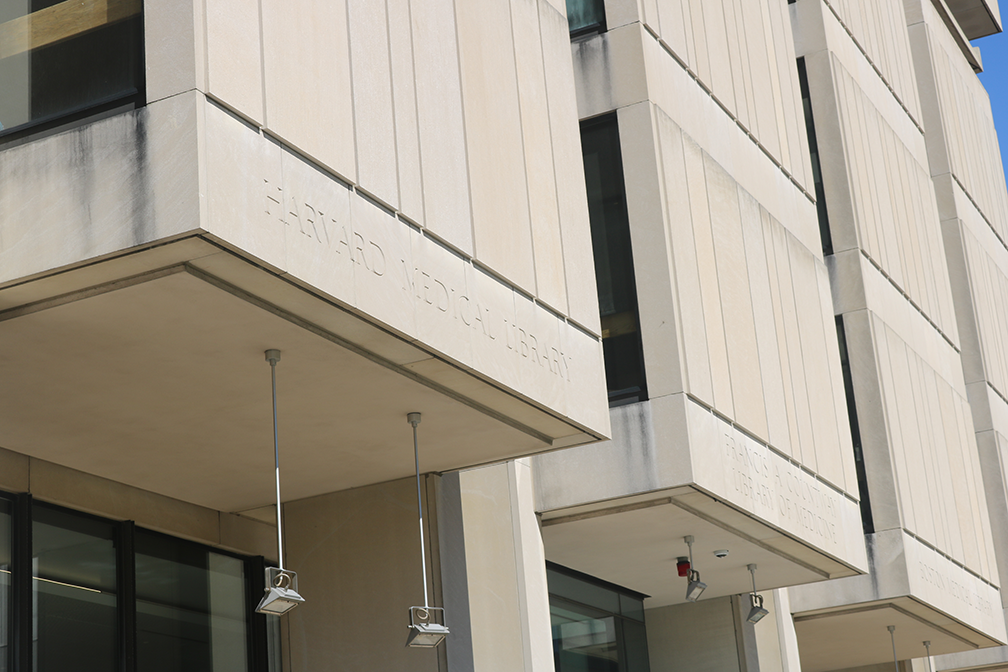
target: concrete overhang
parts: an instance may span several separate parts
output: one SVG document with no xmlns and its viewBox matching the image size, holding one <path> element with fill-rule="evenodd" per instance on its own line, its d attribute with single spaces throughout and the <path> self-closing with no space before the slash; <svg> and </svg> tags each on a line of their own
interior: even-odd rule
<svg viewBox="0 0 1008 672">
<path fill-rule="evenodd" d="M 789 595 L 801 656 L 802 669 L 811 672 L 859 667 L 892 661 L 892 645 L 887 626 L 895 625 L 896 656 L 901 660 L 924 657 L 925 653 L 922 641 L 931 641 L 931 654 L 938 655 L 999 646 L 1005 642 L 1006 634 L 999 590 L 901 530 L 890 530 L 867 536 L 871 569 L 870 574 L 789 589 Z"/>
<path fill-rule="evenodd" d="M 446 244 L 193 92 L 2 151 L 0 163 L 0 447 L 214 509 L 237 512 L 271 502 L 272 447 L 268 347 L 283 351 L 277 371 L 283 492 L 286 501 L 406 476 L 413 472 L 411 431 L 404 414 L 421 411 L 421 470 L 441 472 L 606 438 L 608 420 L 600 339 Z"/>
<path fill-rule="evenodd" d="M 276 277 L 197 236 L 0 291 L 0 447 L 218 510 L 237 511 L 267 504 L 272 496 L 272 423 L 269 366 L 262 351 L 271 347 L 283 351 L 277 370 L 281 453 L 284 499 L 295 499 L 406 476 L 412 472 L 412 437 L 405 413 L 421 410 L 421 466 L 424 471 L 442 471 L 550 449 L 560 434 L 574 434 L 575 428 L 544 410 Z"/>
<path fill-rule="evenodd" d="M 868 570 L 857 501 L 742 432 L 689 397 L 679 394 L 611 409 L 613 440 L 537 456 L 533 461 L 537 498 L 547 559 L 651 596 L 646 604 L 649 608 L 685 602 L 686 581 L 676 574 L 676 557 L 688 555 L 684 536 L 695 536 L 694 561 L 708 587 L 705 598 L 748 592 L 752 585 L 746 564 L 757 563 L 757 589 L 762 590 L 855 575 Z M 715 558 L 714 550 L 729 550 L 726 558 Z"/>
<path fill-rule="evenodd" d="M 1002 32 L 998 0 L 944 0 L 964 34 L 971 40 Z"/>
</svg>

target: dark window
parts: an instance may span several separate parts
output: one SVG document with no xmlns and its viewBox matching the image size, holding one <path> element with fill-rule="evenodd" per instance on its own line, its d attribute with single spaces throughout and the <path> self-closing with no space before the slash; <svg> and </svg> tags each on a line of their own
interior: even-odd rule
<svg viewBox="0 0 1008 672">
<path fill-rule="evenodd" d="M 33 550 L 33 592 L 35 633 L 33 644 L 34 669 L 38 672 L 60 672 L 73 669 L 83 672 L 114 670 L 118 656 L 117 573 L 114 525 L 108 522 L 36 504 L 33 508 L 32 546 Z"/>
<path fill-rule="evenodd" d="M 582 123 L 581 132 L 592 241 L 601 320 L 607 387 L 611 404 L 629 403 L 646 399 L 646 390 L 631 242 L 617 122 L 615 114 Z"/>
<path fill-rule="evenodd" d="M 833 253 L 830 229 L 820 163 L 807 75 L 804 58 L 797 59 L 797 66 L 803 105 L 813 176 L 821 243 L 824 255 L 829 255 Z"/>
<path fill-rule="evenodd" d="M 28 494 L 15 499 L 0 493 L 0 671 L 46 672 L 70 670 L 112 672 L 237 672 L 276 672 L 280 669 L 279 619 L 254 614 L 251 605 L 262 594 L 264 559 L 241 557 L 157 533 L 136 529 L 132 522 L 116 522 L 33 501 Z"/>
<path fill-rule="evenodd" d="M 567 0 L 566 4 L 570 34 L 576 35 L 588 32 L 596 32 L 604 30 L 605 23 L 604 0 Z"/>
<path fill-rule="evenodd" d="M 236 557 L 213 552 L 201 546 L 158 534 L 138 530 L 136 537 L 137 649 L 138 668 L 146 672 L 204 672 L 247 669 L 246 621 L 249 612 L 245 600 L 245 563 Z"/>
<path fill-rule="evenodd" d="M 547 572 L 555 668 L 557 672 L 649 672 L 649 667 L 643 601 L 645 596 L 549 562 Z"/>
<path fill-rule="evenodd" d="M 12 596 L 11 592 L 12 546 L 11 506 L 8 500 L 0 499 L 0 672 L 7 672 L 12 654 L 11 640 L 12 636 L 10 617 Z"/>
<path fill-rule="evenodd" d="M 68 116 L 129 103 L 141 104 L 143 88 L 142 19 L 142 0 L 99 0 L 83 3 L 78 0 L 12 0 L 0 4 L 0 134 L 7 134 Z"/>
<path fill-rule="evenodd" d="M 860 435 L 859 426 L 853 389 L 852 375 L 847 347 L 845 330 L 842 316 L 835 316 L 836 323 L 840 358 L 848 412 L 850 430 L 854 452 L 856 470 L 860 499 L 860 508 L 864 534 L 870 534 L 874 532 L 874 526 L 867 480 L 863 448 Z"/>
</svg>

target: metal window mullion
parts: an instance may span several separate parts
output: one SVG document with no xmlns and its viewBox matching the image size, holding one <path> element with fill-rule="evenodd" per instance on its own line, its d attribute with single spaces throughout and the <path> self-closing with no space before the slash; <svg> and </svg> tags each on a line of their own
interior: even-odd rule
<svg viewBox="0 0 1008 672">
<path fill-rule="evenodd" d="M 116 543 L 117 577 L 117 600 L 119 667 L 120 672 L 136 672 L 137 668 L 136 582 L 135 573 L 135 525 L 133 521 L 124 521 L 118 525 Z"/>
<path fill-rule="evenodd" d="M 11 669 L 15 672 L 31 672 L 33 665 L 33 603 L 32 532 L 31 495 L 26 492 L 17 496 L 13 509 L 12 524 L 12 560 L 11 565 L 12 611 L 11 615 L 12 635 Z"/>
</svg>

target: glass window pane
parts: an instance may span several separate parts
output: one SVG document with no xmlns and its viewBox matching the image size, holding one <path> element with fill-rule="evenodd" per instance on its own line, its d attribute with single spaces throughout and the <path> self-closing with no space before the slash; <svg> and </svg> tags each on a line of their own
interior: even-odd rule
<svg viewBox="0 0 1008 672">
<path fill-rule="evenodd" d="M 247 669 L 247 639 L 244 565 L 241 561 L 180 540 L 138 530 L 136 536 L 136 568 L 138 668 L 147 672 L 229 672 Z"/>
<path fill-rule="evenodd" d="M 5 672 L 9 669 L 11 632 L 10 616 L 11 594 L 11 518 L 10 501 L 0 499 L 0 672 Z"/>
<path fill-rule="evenodd" d="M 37 504 L 33 508 L 32 546 L 33 552 L 34 659 L 36 672 L 62 672 L 66 670 L 105 672 L 117 667 L 117 569 L 114 525 L 103 521 Z"/>
<path fill-rule="evenodd" d="M 547 575 L 549 594 L 557 595 L 582 604 L 592 606 L 610 613 L 619 613 L 618 593 L 554 570 L 547 569 Z"/>
<path fill-rule="evenodd" d="M 142 42 L 141 0 L 97 0 L 84 4 L 74 0 L 5 0 L 0 6 L 0 109 L 0 130 L 10 130 L 31 122 L 42 121 L 109 102 L 138 93 L 142 79 Z"/>
<path fill-rule="evenodd" d="M 600 27 L 604 25 L 604 4 L 603 0 L 567 0 L 566 5 L 570 32 L 574 32 L 596 26 Z"/>
<path fill-rule="evenodd" d="M 582 147 L 600 313 L 607 387 L 610 401 L 628 403 L 646 398 L 644 366 L 641 343 L 630 231 L 617 120 L 611 116 L 600 120 L 593 120 L 582 125 Z"/>
</svg>

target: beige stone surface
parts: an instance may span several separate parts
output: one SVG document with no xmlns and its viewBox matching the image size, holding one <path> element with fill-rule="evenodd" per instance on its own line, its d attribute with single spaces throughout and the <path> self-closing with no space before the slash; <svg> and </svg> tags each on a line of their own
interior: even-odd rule
<svg viewBox="0 0 1008 672">
<path fill-rule="evenodd" d="M 351 182 L 356 180 L 354 120 L 346 1 L 333 2 L 316 0 L 262 0 L 264 66 L 267 128 L 291 145 Z M 317 85 L 324 80 L 325 86 Z"/>
<path fill-rule="evenodd" d="M 193 89 L 204 90 L 206 85 L 205 70 L 204 33 L 205 29 L 202 3 L 192 0 L 177 2 L 170 0 L 154 0 L 144 4 L 144 55 L 147 83 L 147 104 Z"/>
<path fill-rule="evenodd" d="M 392 73 L 392 93 L 395 121 L 395 143 L 398 173 L 398 191 L 400 211 L 415 222 L 423 224 L 424 218 L 423 191 L 421 180 L 416 82 L 411 29 L 410 4 L 408 0 L 389 0 L 387 4 L 390 58 Z"/>
<path fill-rule="evenodd" d="M 287 617 L 290 630 L 289 651 L 291 670 L 336 670 L 348 665 L 379 669 L 437 670 L 437 651 L 405 649 L 409 607 L 424 602 L 420 570 L 420 547 L 415 482 L 409 478 L 369 487 L 330 494 L 285 505 L 287 566 L 298 573 L 300 591 L 307 601 Z M 425 536 L 429 551 L 437 542 L 429 527 L 435 515 L 430 498 L 425 504 L 427 529 Z M 436 564 L 428 565 L 428 577 L 437 574 Z M 433 592 L 435 606 L 441 603 L 438 592 Z M 348 613 L 356 614 L 356 618 L 347 618 Z"/>
<path fill-rule="evenodd" d="M 0 165 L 0 223 L 4 236 L 0 247 L 0 283 L 18 280 L 183 234 L 199 227 L 197 123 L 197 95 L 186 94 L 47 138 L 5 150 Z"/>
<path fill-rule="evenodd" d="M 289 171 L 298 171 L 301 161 L 283 161 L 281 147 L 237 119 L 226 110 L 212 103 L 200 101 L 198 108 L 204 119 L 205 138 L 204 142 L 207 218 L 204 228 L 275 269 L 286 269 L 288 230 L 296 234 L 306 224 L 297 217 L 313 218 L 306 210 L 304 194 L 295 197 L 283 190 L 282 167 L 285 162 Z M 288 178 L 289 183 L 300 184 L 302 179 Z M 299 242 L 292 237 L 292 248 Z M 316 198 L 307 201 L 319 204 Z M 255 226 L 262 221 L 266 226 Z"/>
<path fill-rule="evenodd" d="M 539 22 L 540 2 L 529 0 L 512 0 L 510 4 L 511 12 L 518 100 L 521 120 L 524 156 L 524 169 L 528 198 L 536 293 L 538 298 L 562 313 L 568 312 L 566 284 L 554 159 L 542 42 Z"/>
<path fill-rule="evenodd" d="M 389 38 L 389 17 L 386 10 L 386 3 L 373 0 L 346 0 L 349 39 L 353 102 L 353 126 L 355 136 L 357 185 L 393 208 L 399 207 L 395 112 Z"/>
<path fill-rule="evenodd" d="M 265 124 L 265 109 L 263 93 L 263 47 L 261 40 L 260 3 L 256 0 L 204 0 L 206 21 L 206 92 L 213 96 L 255 123 L 261 126 Z"/>
<path fill-rule="evenodd" d="M 600 334 L 598 304 L 583 169 L 579 127 L 572 121 L 578 117 L 578 112 L 566 18 L 552 11 L 540 2 L 539 24 L 542 43 L 556 182 L 568 310 L 569 317 L 592 334 Z"/>
<path fill-rule="evenodd" d="M 470 181 L 467 163 L 455 15 L 451 3 L 440 2 L 412 2 L 410 6 L 420 148 L 421 182 L 423 190 L 425 226 L 463 252 L 473 253 L 473 232 L 469 197 Z"/>
</svg>

